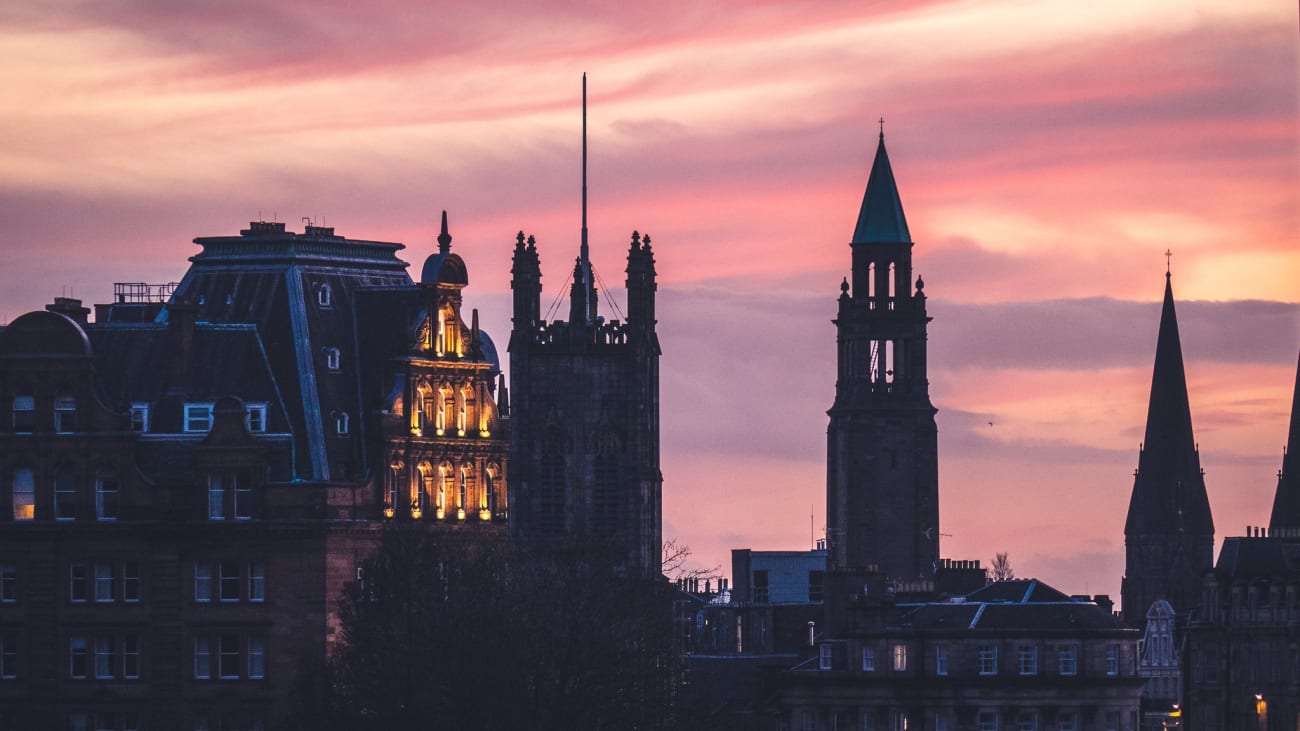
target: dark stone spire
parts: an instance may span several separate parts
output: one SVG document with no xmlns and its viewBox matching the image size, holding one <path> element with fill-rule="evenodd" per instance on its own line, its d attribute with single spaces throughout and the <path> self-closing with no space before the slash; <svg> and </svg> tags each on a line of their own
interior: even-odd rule
<svg viewBox="0 0 1300 731">
<path fill-rule="evenodd" d="M 1146 533 L 1213 533 L 1213 523 L 1194 436 L 1170 276 L 1167 272 L 1161 320 L 1159 327 L 1145 435 L 1125 529 L 1126 535 Z"/>
<path fill-rule="evenodd" d="M 448 229 L 447 211 L 443 209 L 441 219 L 441 230 L 437 239 L 439 246 L 439 252 L 443 254 L 449 253 L 452 239 Z"/>
<path fill-rule="evenodd" d="M 898 190 L 886 150 L 882 131 L 880 135 L 877 149 L 853 237 L 851 243 L 912 243 L 904 214 Z"/>
<path fill-rule="evenodd" d="M 1298 362 L 1287 444 L 1285 449 L 1272 511 L 1269 527 L 1270 532 L 1280 529 L 1300 530 L 1300 362 Z"/>
</svg>

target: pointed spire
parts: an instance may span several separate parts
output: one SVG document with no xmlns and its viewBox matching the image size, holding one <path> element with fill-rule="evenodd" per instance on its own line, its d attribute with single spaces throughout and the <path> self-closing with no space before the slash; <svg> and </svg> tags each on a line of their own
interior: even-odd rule
<svg viewBox="0 0 1300 731">
<path fill-rule="evenodd" d="M 871 243 L 912 243 L 903 211 L 899 194 L 884 143 L 883 120 L 877 149 L 852 240 L 852 244 Z"/>
<path fill-rule="evenodd" d="M 1300 362 L 1298 362 L 1287 444 L 1284 452 L 1282 468 L 1280 472 L 1269 527 L 1270 533 L 1279 529 L 1300 530 Z"/>
<path fill-rule="evenodd" d="M 1125 531 L 1127 535 L 1150 533 L 1213 534 L 1213 523 L 1195 442 L 1171 281 L 1171 274 L 1167 272 L 1161 319 L 1158 332 L 1145 436 Z"/>
<path fill-rule="evenodd" d="M 590 323 L 596 319 L 596 303 L 594 295 L 594 278 L 590 261 L 589 250 L 587 220 L 587 77 L 584 71 L 582 81 L 582 206 L 581 239 L 578 271 L 575 272 L 575 285 L 580 281 L 582 286 L 583 308 L 583 321 Z M 575 318 L 570 321 L 576 324 L 579 320 Z"/>
<path fill-rule="evenodd" d="M 452 238 L 448 231 L 448 226 L 447 211 L 443 209 L 441 219 L 441 231 L 437 239 L 439 246 L 439 252 L 442 254 L 449 254 Z"/>
</svg>

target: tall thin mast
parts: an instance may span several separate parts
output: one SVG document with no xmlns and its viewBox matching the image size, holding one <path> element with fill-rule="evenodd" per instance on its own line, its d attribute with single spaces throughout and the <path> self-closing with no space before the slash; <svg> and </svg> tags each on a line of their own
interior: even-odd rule
<svg viewBox="0 0 1300 731">
<path fill-rule="evenodd" d="M 586 306 L 584 311 L 588 322 L 595 321 L 595 304 L 592 292 L 593 288 L 593 278 L 589 255 L 587 217 L 587 77 L 584 71 L 582 82 L 582 222 L 580 252 L 580 267 L 582 275 L 582 296 Z"/>
</svg>

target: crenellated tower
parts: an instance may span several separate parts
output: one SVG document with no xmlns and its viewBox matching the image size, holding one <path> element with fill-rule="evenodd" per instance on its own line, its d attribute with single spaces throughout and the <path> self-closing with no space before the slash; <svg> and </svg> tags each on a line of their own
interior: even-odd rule
<svg viewBox="0 0 1300 731">
<path fill-rule="evenodd" d="M 1122 587 L 1122 610 L 1125 621 L 1140 627 L 1152 603 L 1164 598 L 1181 617 L 1196 607 L 1200 595 L 1202 574 L 1213 565 L 1214 527 L 1193 429 L 1170 275 L 1167 271 L 1162 311 L 1158 333 L 1145 436 L 1140 452 L 1125 528 L 1126 564 Z"/>
<path fill-rule="evenodd" d="M 926 353 L 928 315 L 923 280 L 912 281 L 912 242 L 884 142 L 882 131 L 851 244 L 851 278 L 842 282 L 836 319 L 838 354 L 835 400 L 829 411 L 827 497 L 829 591 L 850 595 L 861 592 L 865 575 L 880 574 L 897 585 L 933 579 L 936 568 L 939 537 L 936 411 L 929 398 Z M 842 604 L 849 596 L 828 597 L 828 604 Z"/>
</svg>

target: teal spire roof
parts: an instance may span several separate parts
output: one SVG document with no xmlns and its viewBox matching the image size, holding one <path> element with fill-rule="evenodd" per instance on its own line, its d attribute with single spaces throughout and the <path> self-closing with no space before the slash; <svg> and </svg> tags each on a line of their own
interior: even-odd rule
<svg viewBox="0 0 1300 731">
<path fill-rule="evenodd" d="M 911 243 L 911 238 L 886 150 L 882 131 L 852 240 L 852 244 L 867 243 Z"/>
</svg>

